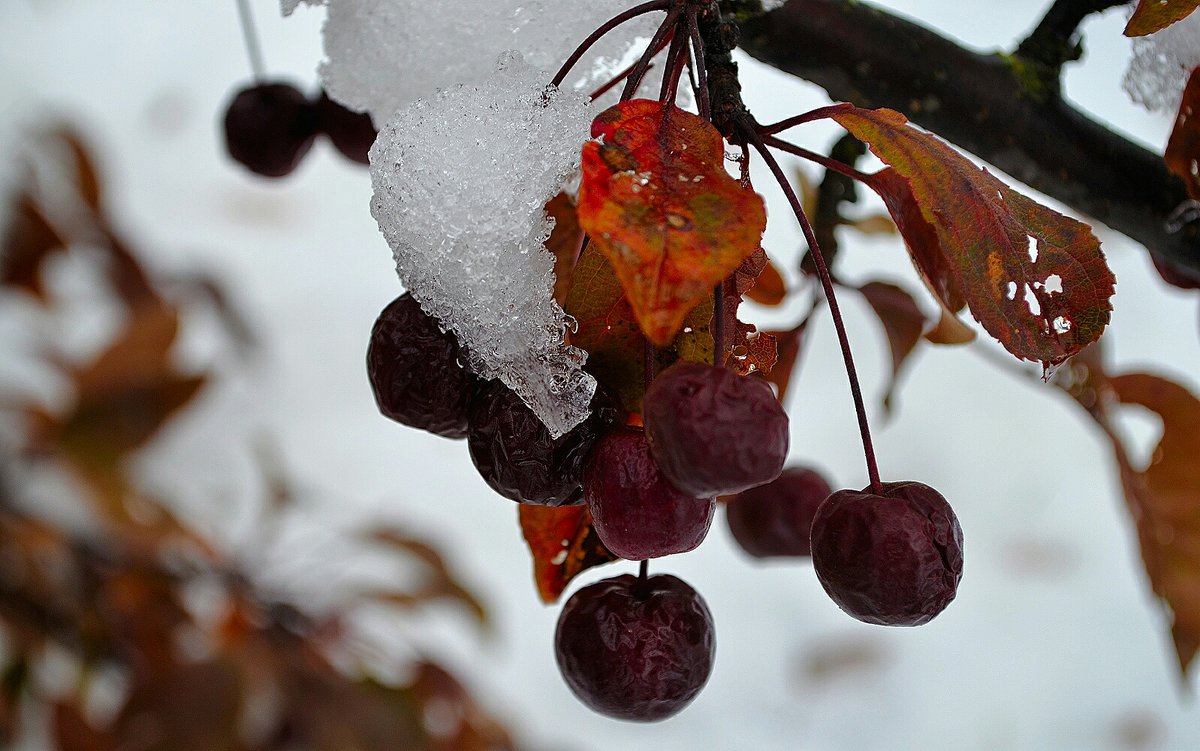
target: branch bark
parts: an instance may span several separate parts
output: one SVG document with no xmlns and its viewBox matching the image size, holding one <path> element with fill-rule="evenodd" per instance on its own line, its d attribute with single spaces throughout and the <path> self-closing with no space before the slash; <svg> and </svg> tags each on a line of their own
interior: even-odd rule
<svg viewBox="0 0 1200 751">
<path fill-rule="evenodd" d="M 1182 182 L 1168 172 L 1161 157 L 1108 129 L 1065 102 L 1059 94 L 1059 67 L 1019 54 L 981 54 L 965 49 L 932 31 L 856 0 L 790 0 L 783 8 L 743 23 L 741 48 L 760 61 L 824 87 L 833 100 L 846 100 L 865 107 L 887 107 L 903 112 L 916 123 L 976 155 L 1019 180 L 1144 245 L 1155 258 L 1187 276 L 1200 281 L 1200 222 L 1194 222 L 1173 233 L 1167 231 L 1167 217 L 1189 197 Z"/>
</svg>

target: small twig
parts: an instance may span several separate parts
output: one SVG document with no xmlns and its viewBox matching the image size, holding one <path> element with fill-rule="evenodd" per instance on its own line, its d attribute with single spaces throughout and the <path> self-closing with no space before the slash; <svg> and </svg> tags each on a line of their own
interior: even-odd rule
<svg viewBox="0 0 1200 751">
<path fill-rule="evenodd" d="M 578 61 L 598 40 L 618 26 L 632 19 L 651 12 L 668 10 L 671 0 L 652 0 L 620 13 L 598 28 L 582 42 L 563 64 L 552 80 L 551 85 L 555 87 L 559 87 L 566 76 Z"/>
</svg>

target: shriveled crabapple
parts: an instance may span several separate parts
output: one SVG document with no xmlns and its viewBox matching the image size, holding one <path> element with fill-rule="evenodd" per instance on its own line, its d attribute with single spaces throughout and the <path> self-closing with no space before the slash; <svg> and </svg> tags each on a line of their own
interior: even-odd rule
<svg viewBox="0 0 1200 751">
<path fill-rule="evenodd" d="M 578 590 L 567 602 L 560 613 L 555 636 L 555 652 L 561 675 L 574 694 L 591 709 L 613 718 L 645 722 L 661 720 L 678 713 L 691 702 L 709 679 L 715 655 L 713 618 L 704 601 L 694 589 L 674 576 L 659 574 L 642 580 L 629 574 L 607 579 Z"/>
<path fill-rule="evenodd" d="M 662 371 L 647 389 L 644 399 L 644 420 L 653 455 L 664 475 L 680 490 L 697 497 L 710 497 L 737 493 L 775 479 L 782 471 L 789 445 L 788 417 L 768 384 L 760 379 L 742 376 L 730 370 L 697 362 L 681 361 Z"/>
<path fill-rule="evenodd" d="M 410 294 L 404 293 L 382 311 L 374 325 L 367 354 L 368 376 L 376 402 L 382 414 L 398 422 L 449 438 L 461 438 L 467 435 L 468 409 L 477 379 L 459 363 L 459 347 L 454 335 L 441 330 L 434 318 L 425 313 Z"/>
<path fill-rule="evenodd" d="M 591 400 L 589 417 L 566 434 L 554 440 L 544 424 L 517 394 L 499 381 L 492 381 L 481 386 L 472 400 L 468 432 L 468 447 L 474 464 L 490 487 L 511 500 L 538 505 L 555 506 L 583 503 L 581 485 L 584 461 L 600 436 L 623 418 L 624 414 L 614 396 L 601 385 Z"/>
<path fill-rule="evenodd" d="M 776 479 L 766 484 L 744 491 L 733 498 L 726 504 L 726 520 L 736 542 L 749 554 L 758 558 L 810 555 L 810 534 L 812 523 L 818 508 L 832 492 L 830 485 L 817 471 L 803 467 L 792 467 L 787 469 Z"/>
<path fill-rule="evenodd" d="M 881 625 L 906 626 L 922 625 L 936 616 L 954 599 L 963 569 L 962 532 L 954 512 L 941 494 L 924 484 L 908 481 L 881 483 L 877 492 L 869 487 L 861 491 L 841 490 L 831 495 L 818 509 L 811 531 L 812 558 L 816 575 L 829 596 L 848 614 L 864 622 Z"/>
<path fill-rule="evenodd" d="M 317 119 L 314 106 L 301 91 L 286 83 L 275 82 L 256 84 L 240 90 L 229 103 L 223 121 L 226 148 L 232 158 L 256 174 L 268 177 L 282 177 L 291 173 L 311 147 L 317 133 Z"/>
<path fill-rule="evenodd" d="M 645 433 L 639 428 L 621 427 L 603 436 L 593 450 L 584 467 L 583 494 L 591 512 L 594 528 L 600 539 L 612 553 L 630 560 L 643 560 L 692 550 L 702 542 L 710 527 L 715 511 L 715 498 L 695 498 L 673 486 L 663 475 L 651 455 Z"/>
</svg>

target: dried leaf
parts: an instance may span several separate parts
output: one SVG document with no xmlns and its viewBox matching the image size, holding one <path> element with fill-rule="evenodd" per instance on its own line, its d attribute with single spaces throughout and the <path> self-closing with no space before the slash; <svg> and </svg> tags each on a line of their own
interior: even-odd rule
<svg viewBox="0 0 1200 751">
<path fill-rule="evenodd" d="M 519 513 L 522 531 L 533 557 L 535 583 L 542 601 L 547 604 L 556 602 L 571 579 L 585 570 L 617 559 L 600 541 L 592 527 L 591 516 L 586 506 L 544 507 L 521 503 Z"/>
<path fill-rule="evenodd" d="M 369 531 L 369 539 L 422 562 L 427 575 L 422 586 L 413 591 L 388 590 L 366 592 L 363 596 L 373 600 L 407 608 L 419 607 L 438 600 L 448 600 L 465 606 L 481 627 L 489 626 L 487 611 L 477 597 L 463 586 L 449 568 L 441 553 L 424 540 L 392 528 L 380 528 Z"/>
<path fill-rule="evenodd" d="M 631 307 L 611 265 L 599 251 L 589 246 L 581 256 L 573 274 L 573 283 L 564 308 L 578 323 L 570 342 L 589 352 L 586 369 L 609 388 L 615 391 L 628 411 L 639 411 L 644 390 L 644 338 Z M 678 359 L 711 362 L 713 349 L 711 328 L 712 306 L 710 294 L 708 301 L 698 305 L 689 312 L 682 329 L 669 346 L 657 348 L 657 368 L 665 368 Z"/>
<path fill-rule="evenodd" d="M 765 264 L 755 280 L 754 284 L 745 292 L 744 296 L 756 303 L 767 306 L 775 306 L 780 304 L 787 298 L 787 290 L 786 285 L 778 270 L 768 258 Z"/>
<path fill-rule="evenodd" d="M 814 313 L 819 308 L 815 299 L 807 313 L 797 326 L 789 330 L 772 332 L 770 335 L 778 341 L 777 360 L 773 368 L 766 376 L 768 381 L 774 384 L 779 401 L 785 404 L 785 399 L 797 368 L 797 364 L 807 338 L 806 333 Z"/>
<path fill-rule="evenodd" d="M 22 288 L 44 303 L 47 299 L 42 276 L 43 264 L 50 254 L 65 247 L 66 242 L 50 224 L 29 194 L 18 192 L 11 210 L 10 222 L 3 234 L 3 243 L 0 247 L 0 284 Z"/>
<path fill-rule="evenodd" d="M 920 342 L 926 322 L 926 318 L 910 295 L 900 287 L 882 282 L 869 282 L 858 289 L 876 314 L 885 329 L 892 357 L 892 371 L 883 400 L 885 410 L 890 411 L 899 373 L 904 364 Z"/>
<path fill-rule="evenodd" d="M 1188 16 L 1200 6 L 1200 0 L 1140 0 L 1124 31 L 1124 35 L 1128 37 L 1144 36 L 1160 30 Z"/>
<path fill-rule="evenodd" d="M 556 221 L 545 246 L 555 257 L 554 269 L 555 279 L 553 297 L 561 304 L 565 304 L 572 282 L 572 277 L 583 236 L 583 232 L 579 225 L 575 207 L 568 195 L 560 192 L 545 205 L 545 213 Z"/>
<path fill-rule="evenodd" d="M 1164 154 L 1164 159 L 1169 170 L 1185 182 L 1189 194 L 1193 199 L 1200 200 L 1200 66 L 1193 71 L 1185 88 L 1175 124 Z"/>
<path fill-rule="evenodd" d="M 931 343 L 946 345 L 959 345 L 973 342 L 976 338 L 976 332 L 943 306 L 940 315 L 938 322 L 932 329 L 925 333 L 924 338 Z"/>
<path fill-rule="evenodd" d="M 1158 414 L 1163 420 L 1163 434 L 1146 468 L 1131 467 L 1127 459 L 1121 461 L 1122 483 L 1136 523 L 1144 562 L 1154 591 L 1170 609 L 1173 616 L 1172 633 L 1181 672 L 1185 675 L 1200 647 L 1200 461 L 1200 399 L 1178 384 L 1154 375 L 1138 373 L 1111 378 L 1111 387 L 1122 403 L 1140 405 Z"/>
<path fill-rule="evenodd" d="M 873 152 L 892 167 L 871 178 L 870 186 L 879 192 L 932 286 L 951 310 L 955 310 L 954 291 L 960 293 L 984 328 L 1018 358 L 1041 362 L 1045 368 L 1061 363 L 1098 338 L 1109 321 L 1115 279 L 1106 264 L 1097 239 L 1086 225 L 1050 210 L 1016 192 L 937 139 L 908 125 L 903 115 L 890 110 L 869 110 L 838 104 L 821 111 L 871 146 Z M 929 226 L 936 238 L 940 263 L 927 257 L 933 255 Z M 924 223 L 917 221 L 914 205 Z"/>
<path fill-rule="evenodd" d="M 655 344 L 666 345 L 683 326 L 688 313 L 746 258 L 758 248 L 765 225 L 765 210 L 762 198 L 725 173 L 723 139 L 711 124 L 674 106 L 646 100 L 633 100 L 613 106 L 595 119 L 591 133 L 604 141 L 590 141 L 584 145 L 578 209 L 579 222 L 612 264 L 643 331 Z"/>
<path fill-rule="evenodd" d="M 738 314 L 743 297 L 755 287 L 762 273 L 770 263 L 764 251 L 760 247 L 742 262 L 730 277 L 725 280 L 723 291 L 724 330 L 726 340 L 724 350 L 727 354 L 724 363 L 744 375 L 756 372 L 767 374 L 772 370 L 778 357 L 778 345 L 774 335 L 758 331 L 756 326 L 740 320 Z"/>
</svg>

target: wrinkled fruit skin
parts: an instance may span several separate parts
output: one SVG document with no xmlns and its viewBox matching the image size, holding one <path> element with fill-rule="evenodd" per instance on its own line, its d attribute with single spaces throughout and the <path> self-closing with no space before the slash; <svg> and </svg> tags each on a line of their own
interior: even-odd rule
<svg viewBox="0 0 1200 751">
<path fill-rule="evenodd" d="M 584 467 L 583 494 L 592 516 L 593 526 L 600 539 L 611 552 L 628 560 L 643 560 L 692 550 L 702 542 L 710 527 L 715 511 L 715 499 L 692 497 L 673 486 L 663 475 L 652 457 L 644 432 L 638 428 L 622 427 L 607 434 L 597 443 Z"/>
<path fill-rule="evenodd" d="M 256 174 L 268 177 L 284 177 L 292 172 L 312 145 L 317 133 L 317 120 L 315 110 L 304 94 L 291 85 L 280 83 L 257 84 L 239 92 L 230 103 L 225 113 L 224 128 L 226 147 L 230 156 Z"/>
<path fill-rule="evenodd" d="M 807 468 L 794 467 L 785 470 L 776 480 L 743 492 L 726 504 L 726 519 L 735 541 L 750 555 L 758 558 L 810 556 L 810 533 L 813 520 L 820 505 L 832 492 L 831 487 L 819 473 Z"/>
<path fill-rule="evenodd" d="M 882 492 L 842 490 L 833 494 L 821 505 L 812 524 L 811 545 L 815 572 L 829 596 L 848 614 L 866 623 L 900 626 L 922 625 L 938 615 L 954 598 L 963 571 L 962 532 L 953 510 L 938 492 L 922 483 L 910 482 L 882 483 Z"/>
<path fill-rule="evenodd" d="M 730 370 L 696 362 L 678 362 L 659 374 L 646 392 L 644 400 L 644 421 L 654 455 L 663 473 L 679 489 L 696 497 L 712 497 L 737 493 L 771 481 L 780 475 L 786 458 L 789 442 L 787 415 L 765 381 L 741 376 Z"/>
<path fill-rule="evenodd" d="M 464 438 L 467 433 L 470 400 L 475 386 L 476 378 L 458 363 L 459 347 L 453 335 L 440 330 L 435 320 L 423 311 L 412 296 L 406 292 L 386 307 L 375 322 L 367 354 L 368 375 L 376 402 L 382 414 L 400 423 L 449 438 Z"/>
<path fill-rule="evenodd" d="M 497 380 L 480 387 L 472 402 L 469 424 L 468 447 L 474 464 L 487 483 L 499 494 L 514 501 L 547 506 L 575 505 L 583 503 L 581 486 L 584 462 L 597 440 L 623 417 L 616 400 L 602 387 L 598 387 L 591 403 L 591 413 L 585 421 L 558 439 L 553 439 L 542 421 L 528 408 L 517 394 Z"/>
<path fill-rule="evenodd" d="M 316 110 L 319 129 L 327 135 L 337 150 L 349 160 L 365 165 L 369 164 L 368 153 L 377 136 L 377 132 L 369 115 L 352 111 L 331 99 L 323 90 L 316 104 Z"/>
<path fill-rule="evenodd" d="M 559 617 L 555 638 L 557 663 L 566 683 L 581 701 L 595 711 L 613 718 L 646 722 L 664 719 L 678 713 L 699 693 L 709 677 L 716 652 L 712 616 L 702 598 L 690 586 L 672 575 L 655 575 L 640 584 L 636 576 L 622 575 L 582 588 L 567 601 Z"/>
</svg>

